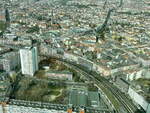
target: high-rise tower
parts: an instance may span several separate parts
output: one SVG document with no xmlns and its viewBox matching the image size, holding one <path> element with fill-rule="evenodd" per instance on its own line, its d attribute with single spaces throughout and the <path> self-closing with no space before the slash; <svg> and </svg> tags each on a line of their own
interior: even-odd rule
<svg viewBox="0 0 150 113">
<path fill-rule="evenodd" d="M 27 47 L 23 49 L 20 49 L 20 53 L 21 63 L 22 74 L 29 75 L 33 76 L 34 74 L 38 69 L 38 56 L 37 47 Z"/>
</svg>

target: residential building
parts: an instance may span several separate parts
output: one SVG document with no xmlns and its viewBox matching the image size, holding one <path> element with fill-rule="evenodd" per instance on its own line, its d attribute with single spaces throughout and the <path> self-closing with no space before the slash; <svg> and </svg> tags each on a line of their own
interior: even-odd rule
<svg viewBox="0 0 150 113">
<path fill-rule="evenodd" d="M 0 56 L 0 70 L 2 70 L 8 72 L 15 70 L 17 67 L 20 67 L 20 59 L 19 61 L 20 57 L 19 59 L 19 53 L 17 52 L 9 52 L 7 53 L 6 53 Z"/>
<path fill-rule="evenodd" d="M 5 21 L 5 11 L 3 10 L 4 11 L 0 11 L 0 19 L 1 21 Z"/>
<path fill-rule="evenodd" d="M 20 49 L 20 53 L 21 63 L 22 74 L 29 75 L 33 76 L 34 74 L 38 69 L 38 54 L 37 47 L 26 47 L 22 49 Z"/>
<path fill-rule="evenodd" d="M 73 76 L 73 73 L 68 71 L 48 71 L 46 74 L 46 75 L 48 78 L 57 79 L 70 80 L 72 80 Z"/>
<path fill-rule="evenodd" d="M 128 93 L 129 95 L 133 100 L 135 102 L 141 106 L 146 112 L 147 113 L 149 113 L 150 109 L 150 102 L 145 99 L 145 97 L 138 93 L 135 89 L 136 88 L 130 87 L 129 88 Z"/>
</svg>

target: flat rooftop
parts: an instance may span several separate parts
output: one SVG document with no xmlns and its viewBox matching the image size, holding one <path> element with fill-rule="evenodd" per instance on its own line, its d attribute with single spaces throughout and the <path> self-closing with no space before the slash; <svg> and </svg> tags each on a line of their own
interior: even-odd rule
<svg viewBox="0 0 150 113">
<path fill-rule="evenodd" d="M 96 91 L 88 91 L 88 90 L 83 88 L 83 89 L 76 88 L 78 89 L 76 89 L 74 88 L 70 90 L 69 100 L 69 104 L 74 106 L 85 107 L 91 107 L 97 109 L 100 107 L 100 96 L 98 92 Z"/>
</svg>

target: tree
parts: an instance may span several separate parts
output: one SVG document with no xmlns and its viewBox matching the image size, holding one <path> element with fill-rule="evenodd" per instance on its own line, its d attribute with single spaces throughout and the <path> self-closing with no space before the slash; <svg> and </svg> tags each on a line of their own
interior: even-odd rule
<svg viewBox="0 0 150 113">
<path fill-rule="evenodd" d="M 39 32 L 40 29 L 38 25 L 31 27 L 25 32 L 30 33 Z"/>
<path fill-rule="evenodd" d="M 6 23 L 2 21 L 0 21 L 0 36 L 3 36 L 3 34 L 7 27 Z"/>
</svg>

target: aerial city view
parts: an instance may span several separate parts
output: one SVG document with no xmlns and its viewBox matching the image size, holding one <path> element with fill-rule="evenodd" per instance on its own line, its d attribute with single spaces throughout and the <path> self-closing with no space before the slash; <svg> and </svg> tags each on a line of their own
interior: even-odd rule
<svg viewBox="0 0 150 113">
<path fill-rule="evenodd" d="M 0 0 L 0 113 L 150 113 L 150 0 Z"/>
</svg>

